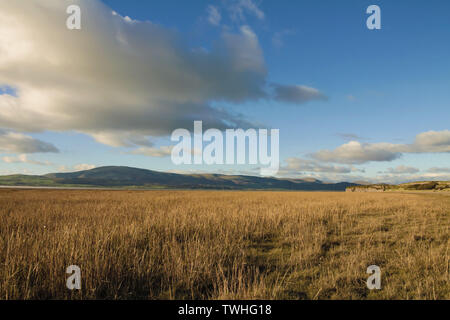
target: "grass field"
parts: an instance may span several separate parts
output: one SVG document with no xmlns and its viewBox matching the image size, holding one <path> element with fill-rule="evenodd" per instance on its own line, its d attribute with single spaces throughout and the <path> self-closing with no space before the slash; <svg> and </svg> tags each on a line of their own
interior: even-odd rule
<svg viewBox="0 0 450 320">
<path fill-rule="evenodd" d="M 449 258 L 450 196 L 446 194 L 333 193 L 184 191 L 0 190 L 0 299 L 450 299 Z M 82 290 L 69 291 L 66 287 L 66 268 L 69 264 L 81 267 Z M 366 268 L 374 264 L 381 268 L 382 290 L 368 290 Z"/>
</svg>

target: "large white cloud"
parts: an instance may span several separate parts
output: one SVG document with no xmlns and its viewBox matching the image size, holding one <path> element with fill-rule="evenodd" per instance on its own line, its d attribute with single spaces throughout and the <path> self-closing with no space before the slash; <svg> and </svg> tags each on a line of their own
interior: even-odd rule
<svg viewBox="0 0 450 320">
<path fill-rule="evenodd" d="M 338 147 L 333 150 L 323 150 L 313 153 L 312 157 L 320 161 L 351 164 L 361 164 L 373 161 L 391 161 L 399 158 L 405 153 L 445 153 L 450 152 L 450 130 L 444 130 L 442 131 L 430 131 L 418 134 L 412 144 L 373 143 L 361 143 L 357 141 L 351 141 Z"/>
<path fill-rule="evenodd" d="M 103 143 L 118 146 L 143 141 L 142 136 L 156 136 L 165 135 L 175 128 L 192 126 L 192 120 L 203 120 L 205 126 L 220 128 L 250 126 L 249 122 L 224 110 L 211 107 L 211 101 L 241 102 L 265 97 L 266 69 L 262 51 L 255 33 L 247 26 L 242 26 L 237 33 L 226 32 L 215 42 L 210 51 L 188 47 L 176 32 L 150 22 L 140 22 L 121 17 L 97 0 L 17 0 L 0 2 L 0 83 L 15 88 L 18 95 L 0 95 L 0 127 L 28 132 L 45 130 L 60 131 L 72 130 L 89 134 Z M 82 30 L 68 30 L 65 25 L 67 5 L 78 4 L 82 11 Z"/>
</svg>

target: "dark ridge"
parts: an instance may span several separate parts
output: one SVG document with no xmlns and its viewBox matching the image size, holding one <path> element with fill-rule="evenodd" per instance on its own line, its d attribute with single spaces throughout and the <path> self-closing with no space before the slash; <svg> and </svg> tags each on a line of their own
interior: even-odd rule
<svg viewBox="0 0 450 320">
<path fill-rule="evenodd" d="M 338 183 L 326 183 L 312 179 L 282 179 L 267 177 L 262 177 L 238 175 L 206 174 L 181 174 L 169 173 L 123 166 L 106 166 L 83 171 L 64 173 L 52 173 L 41 176 L 32 176 L 20 175 L 0 177 L 0 185 L 13 186 L 31 186 L 74 187 L 78 186 L 83 187 L 127 188 L 156 189 L 213 189 L 236 190 L 292 190 L 315 191 L 344 191 L 348 187 L 357 186 L 357 184 L 344 182 Z"/>
</svg>

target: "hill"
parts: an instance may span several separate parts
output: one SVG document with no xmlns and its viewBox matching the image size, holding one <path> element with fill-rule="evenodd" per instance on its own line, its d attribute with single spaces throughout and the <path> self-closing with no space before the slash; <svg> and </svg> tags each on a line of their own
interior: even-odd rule
<svg viewBox="0 0 450 320">
<path fill-rule="evenodd" d="M 86 187 L 119 188 L 160 189 L 209 189 L 232 190 L 292 190 L 315 191 L 343 191 L 348 187 L 357 185 L 345 182 L 337 183 L 325 183 L 321 181 L 312 179 L 280 179 L 276 178 L 236 175 L 206 174 L 176 174 L 136 168 L 119 166 L 108 166 L 82 171 L 66 173 L 52 173 L 42 176 L 20 175 L 0 176 L 0 185 L 7 186 L 59 187 Z"/>
</svg>

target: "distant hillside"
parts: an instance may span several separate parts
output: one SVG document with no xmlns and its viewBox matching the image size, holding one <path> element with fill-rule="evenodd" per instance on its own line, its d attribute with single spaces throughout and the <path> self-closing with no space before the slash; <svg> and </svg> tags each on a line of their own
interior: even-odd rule
<svg viewBox="0 0 450 320">
<path fill-rule="evenodd" d="M 348 192 L 376 192 L 399 191 L 450 191 L 450 181 L 423 181 L 421 182 L 414 182 L 401 184 L 397 185 L 381 184 L 362 185 L 349 187 L 345 190 Z"/>
<path fill-rule="evenodd" d="M 316 191 L 344 191 L 348 187 L 357 185 L 345 182 L 337 183 L 326 183 L 312 179 L 279 179 L 275 178 L 235 175 L 205 174 L 182 174 L 168 173 L 136 168 L 111 166 L 109 167 L 101 167 L 89 170 L 67 173 L 53 173 L 42 176 L 32 176 L 22 175 L 0 176 L 0 185 L 6 186 L 83 187 L 123 188 L 158 189 L 213 189 L 236 190 L 293 190 Z"/>
</svg>

